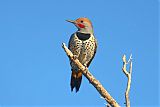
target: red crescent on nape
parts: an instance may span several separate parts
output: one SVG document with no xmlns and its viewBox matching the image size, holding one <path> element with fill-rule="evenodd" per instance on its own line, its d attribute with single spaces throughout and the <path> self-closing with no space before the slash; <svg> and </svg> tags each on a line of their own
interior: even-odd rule
<svg viewBox="0 0 160 107">
<path fill-rule="evenodd" d="M 86 27 L 82 24 L 77 24 L 80 28 L 84 28 Z"/>
</svg>

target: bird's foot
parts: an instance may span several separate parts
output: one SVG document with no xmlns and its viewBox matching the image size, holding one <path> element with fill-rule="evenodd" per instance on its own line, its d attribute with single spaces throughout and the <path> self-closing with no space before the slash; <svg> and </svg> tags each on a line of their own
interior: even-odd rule
<svg viewBox="0 0 160 107">
<path fill-rule="evenodd" d="M 78 57 L 77 55 L 73 55 L 73 59 L 75 60 L 79 58 Z"/>
<path fill-rule="evenodd" d="M 85 71 L 86 75 L 89 73 L 87 71 L 88 67 L 87 69 L 87 64 L 83 64 L 83 65 L 85 68 L 86 73 Z"/>
<path fill-rule="evenodd" d="M 84 67 L 87 68 L 87 64 L 84 64 Z"/>
</svg>

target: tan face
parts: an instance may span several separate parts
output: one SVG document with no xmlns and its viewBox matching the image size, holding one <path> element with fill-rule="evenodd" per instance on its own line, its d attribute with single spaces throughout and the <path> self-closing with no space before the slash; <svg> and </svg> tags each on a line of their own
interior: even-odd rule
<svg viewBox="0 0 160 107">
<path fill-rule="evenodd" d="M 79 28 L 81 28 L 92 27 L 92 25 L 89 19 L 87 18 L 79 18 L 74 22 L 76 22 L 76 26 Z"/>
</svg>

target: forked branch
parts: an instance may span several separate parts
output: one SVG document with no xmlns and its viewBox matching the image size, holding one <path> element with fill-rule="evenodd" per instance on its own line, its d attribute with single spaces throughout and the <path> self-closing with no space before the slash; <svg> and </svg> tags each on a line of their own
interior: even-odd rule
<svg viewBox="0 0 160 107">
<path fill-rule="evenodd" d="M 124 54 L 122 60 L 123 58 L 123 65 L 122 70 L 124 74 L 125 74 L 128 79 L 127 86 L 125 94 L 126 106 L 126 107 L 130 107 L 129 93 L 130 89 L 131 82 L 132 68 L 132 55 L 130 55 L 130 57 L 128 61 L 126 61 L 126 57 Z M 129 65 L 130 63 L 130 67 L 128 72 L 126 68 L 128 67 L 126 67 L 128 63 Z"/>
</svg>

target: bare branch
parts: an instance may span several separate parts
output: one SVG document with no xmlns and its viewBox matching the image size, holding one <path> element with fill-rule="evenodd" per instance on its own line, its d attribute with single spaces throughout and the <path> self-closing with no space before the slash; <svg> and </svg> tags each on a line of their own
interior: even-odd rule
<svg viewBox="0 0 160 107">
<path fill-rule="evenodd" d="M 122 70 L 128 79 L 127 86 L 125 94 L 126 106 L 126 107 L 130 107 L 129 93 L 130 89 L 131 80 L 132 68 L 132 54 L 131 54 L 129 59 L 130 60 L 126 61 L 126 57 L 124 54 L 122 58 L 123 62 L 123 65 Z M 130 67 L 128 72 L 126 69 L 127 64 L 129 64 L 130 62 Z"/>
<path fill-rule="evenodd" d="M 111 105 L 110 104 L 106 104 L 107 107 L 111 107 Z"/>
<path fill-rule="evenodd" d="M 113 107 L 121 107 L 119 105 L 113 98 L 105 89 L 99 81 L 97 80 L 96 79 L 89 71 L 88 68 L 84 67 L 79 61 L 78 59 L 75 59 L 71 51 L 66 47 L 64 43 L 62 43 L 62 46 L 65 51 L 67 55 L 77 66 L 82 72 L 83 74 L 89 81 L 96 89 L 99 93 L 106 101 L 107 102 Z"/>
</svg>

